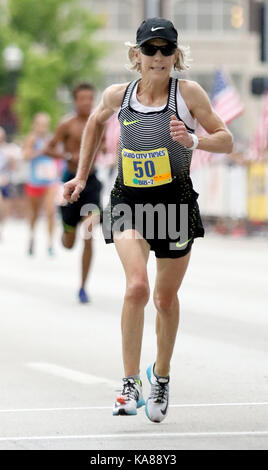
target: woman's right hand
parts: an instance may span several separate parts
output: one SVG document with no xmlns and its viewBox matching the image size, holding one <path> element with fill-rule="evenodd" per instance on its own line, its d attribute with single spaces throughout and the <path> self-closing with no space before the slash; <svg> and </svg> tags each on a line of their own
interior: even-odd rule
<svg viewBox="0 0 268 470">
<path fill-rule="evenodd" d="M 76 177 L 71 180 L 65 183 L 64 186 L 64 191 L 63 196 L 67 201 L 71 203 L 75 202 L 79 199 L 80 195 L 80 194 L 84 189 L 86 185 L 86 180 L 81 179 L 81 178 Z"/>
</svg>

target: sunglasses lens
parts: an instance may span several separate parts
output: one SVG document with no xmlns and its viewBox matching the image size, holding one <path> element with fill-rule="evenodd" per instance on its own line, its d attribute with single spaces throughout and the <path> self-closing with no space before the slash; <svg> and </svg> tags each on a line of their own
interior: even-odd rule
<svg viewBox="0 0 268 470">
<path fill-rule="evenodd" d="M 158 48 L 162 51 L 161 52 L 164 56 L 168 56 L 172 55 L 175 51 L 175 47 L 171 45 L 168 45 L 164 46 L 160 47 L 162 48 Z"/>
<path fill-rule="evenodd" d="M 155 55 L 158 50 L 160 50 L 163 56 L 169 56 L 173 54 L 177 48 L 170 44 L 163 46 L 156 46 L 149 44 L 145 44 L 141 46 L 141 50 L 144 55 L 151 56 Z"/>
<path fill-rule="evenodd" d="M 157 51 L 157 47 L 149 44 L 146 44 L 141 46 L 141 50 L 144 55 L 151 56 L 155 55 Z"/>
</svg>

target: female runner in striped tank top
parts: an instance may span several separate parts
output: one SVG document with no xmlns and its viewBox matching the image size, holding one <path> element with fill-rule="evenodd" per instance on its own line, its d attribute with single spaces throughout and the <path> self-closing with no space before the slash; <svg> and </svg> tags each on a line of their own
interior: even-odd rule
<svg viewBox="0 0 268 470">
<path fill-rule="evenodd" d="M 170 79 L 170 72 L 174 66 L 178 71 L 187 68 L 183 49 L 178 46 L 177 32 L 172 23 L 162 18 L 151 18 L 143 22 L 137 30 L 136 45 L 130 48 L 129 56 L 133 65 L 141 74 L 141 79 L 130 83 L 110 86 L 104 92 L 101 103 L 88 121 L 82 142 L 78 169 L 75 179 L 65 184 L 65 197 L 69 202 L 76 201 L 83 188 L 106 122 L 113 113 L 117 111 L 121 129 L 118 160 L 118 176 L 111 194 L 110 203 L 103 216 L 103 226 L 106 243 L 114 242 L 126 275 L 126 288 L 122 316 L 122 341 L 125 376 L 121 396 L 117 397 L 113 409 L 113 415 L 137 415 L 137 409 L 144 404 L 147 417 L 153 422 L 160 422 L 167 416 L 168 404 L 170 363 L 177 333 L 179 318 L 178 292 L 188 265 L 194 239 L 205 235 L 196 199 L 198 195 L 193 189 L 189 174 L 192 152 L 195 147 L 210 152 L 228 153 L 232 151 L 232 136 L 220 118 L 212 109 L 207 95 L 197 83 L 191 81 Z M 157 356 L 155 362 L 148 367 L 147 374 L 151 387 L 151 391 L 146 403 L 143 398 L 139 371 L 145 307 L 149 299 L 149 286 L 147 272 L 147 263 L 150 251 L 155 251 L 157 271 L 153 296 L 156 309 Z M 197 137 L 194 133 L 196 119 L 210 135 Z"/>
</svg>

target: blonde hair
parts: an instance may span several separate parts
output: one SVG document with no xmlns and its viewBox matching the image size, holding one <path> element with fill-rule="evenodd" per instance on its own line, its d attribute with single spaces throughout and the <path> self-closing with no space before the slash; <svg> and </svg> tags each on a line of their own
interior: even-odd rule
<svg viewBox="0 0 268 470">
<path fill-rule="evenodd" d="M 175 52 L 176 53 L 177 52 L 178 53 L 178 57 L 176 62 L 174 65 L 174 69 L 178 71 L 188 70 L 190 67 L 190 63 L 192 60 L 190 54 L 190 47 L 188 46 L 178 46 Z M 127 68 L 132 71 L 136 71 L 140 73 L 141 73 L 141 68 L 139 63 L 137 63 L 135 53 L 139 48 L 140 47 L 129 42 L 124 43 L 128 48 L 128 56 L 130 64 L 127 65 Z"/>
<path fill-rule="evenodd" d="M 42 112 L 38 112 L 34 115 L 33 120 L 34 121 L 38 120 L 41 116 L 41 118 L 46 118 L 49 122 L 51 119 L 50 115 L 46 112 L 40 111 Z"/>
<path fill-rule="evenodd" d="M 50 115 L 46 112 L 39 112 L 34 115 L 32 125 L 32 132 L 34 132 L 36 131 L 36 127 L 38 124 L 38 120 L 43 118 L 46 119 L 48 128 L 50 127 L 51 119 Z"/>
</svg>

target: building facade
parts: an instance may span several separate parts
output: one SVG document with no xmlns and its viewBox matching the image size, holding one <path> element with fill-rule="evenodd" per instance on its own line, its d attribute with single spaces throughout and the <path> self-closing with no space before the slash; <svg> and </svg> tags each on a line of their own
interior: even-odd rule
<svg viewBox="0 0 268 470">
<path fill-rule="evenodd" d="M 146 16 L 155 16 L 155 14 L 171 19 L 178 30 L 180 43 L 190 46 L 193 61 L 190 71 L 183 74 L 184 78 L 196 80 L 210 93 L 213 77 L 216 69 L 220 68 L 230 75 L 246 107 L 244 115 L 236 120 L 231 126 L 234 133 L 245 142 L 250 134 L 254 131 L 259 110 L 261 98 L 251 95 L 251 81 L 254 76 L 265 75 L 267 71 L 267 65 L 260 61 L 260 21 L 259 14 L 260 2 L 256 0 L 114 0 L 84 0 L 85 5 L 101 17 L 103 24 L 102 30 L 98 32 L 98 37 L 101 41 L 105 41 L 110 49 L 102 64 L 105 71 L 105 85 L 127 81 L 133 79 L 134 75 L 124 66 L 128 63 L 127 56 L 126 40 L 135 43 L 135 34 L 137 27 Z"/>
</svg>

